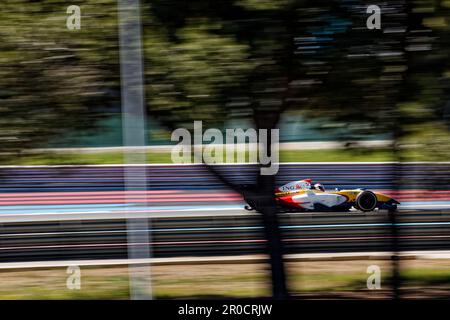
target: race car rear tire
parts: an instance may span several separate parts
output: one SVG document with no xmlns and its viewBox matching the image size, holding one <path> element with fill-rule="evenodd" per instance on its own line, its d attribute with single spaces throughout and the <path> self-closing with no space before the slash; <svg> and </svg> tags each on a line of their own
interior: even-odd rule
<svg viewBox="0 0 450 320">
<path fill-rule="evenodd" d="M 373 192 L 369 191 L 362 191 L 357 197 L 355 201 L 355 208 L 361 211 L 366 212 L 372 211 L 376 208 L 378 203 L 376 195 Z"/>
</svg>

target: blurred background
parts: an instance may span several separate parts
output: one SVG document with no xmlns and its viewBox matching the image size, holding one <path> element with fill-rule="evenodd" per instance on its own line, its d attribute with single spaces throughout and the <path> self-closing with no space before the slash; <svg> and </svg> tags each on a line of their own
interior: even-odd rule
<svg viewBox="0 0 450 320">
<path fill-rule="evenodd" d="M 196 298 L 263 297 L 310 299 L 335 298 L 382 299 L 450 298 L 450 0 L 372 1 L 249 0 L 209 1 L 156 0 L 122 1 L 125 5 L 139 4 L 140 21 L 143 73 L 128 70 L 119 57 L 134 49 L 118 45 L 131 34 L 118 32 L 126 22 L 120 14 L 126 7 L 116 0 L 1 0 L 0 19 L 0 299 L 128 299 L 133 297 L 131 248 L 150 248 L 150 255 L 134 262 L 147 268 L 152 278 L 140 280 L 155 299 Z M 193 130 L 194 121 L 202 121 L 204 128 L 280 129 L 280 169 L 275 178 L 260 177 L 257 164 L 175 165 L 171 159 L 171 133 L 178 128 Z M 271 199 L 275 186 L 308 177 L 328 188 L 368 188 L 385 193 L 401 201 L 398 212 L 302 213 L 276 214 Z M 123 74 L 143 81 L 144 85 L 132 89 L 143 93 L 146 128 L 141 132 L 145 145 L 124 140 Z M 137 177 L 147 185 L 140 191 L 127 189 L 127 185 L 128 155 L 142 155 L 139 165 L 145 174 Z M 268 200 L 261 212 L 245 212 L 242 185 L 258 186 L 256 195 Z M 371 4 L 381 6 L 381 29 L 368 29 L 367 22 L 372 14 L 366 11 Z M 67 25 L 69 5 L 80 7 L 80 29 L 70 30 Z M 381 269 L 381 288 L 372 290 L 367 287 L 370 265 Z M 67 266 L 79 266 L 80 289 L 67 284 L 79 273 L 68 270 Z M 137 243 L 129 233 L 146 234 L 146 241 Z"/>
</svg>

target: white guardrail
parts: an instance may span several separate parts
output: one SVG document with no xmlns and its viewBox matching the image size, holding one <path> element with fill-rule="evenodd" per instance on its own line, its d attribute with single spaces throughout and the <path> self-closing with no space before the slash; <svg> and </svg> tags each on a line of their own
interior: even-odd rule
<svg viewBox="0 0 450 320">
<path fill-rule="evenodd" d="M 242 256 L 198 257 L 151 258 L 149 259 L 110 259 L 88 260 L 45 261 L 17 262 L 0 263 L 0 269 L 39 268 L 67 267 L 71 265 L 84 266 L 107 266 L 137 264 L 149 264 L 155 266 L 176 265 L 216 264 L 232 264 L 237 263 L 241 264 L 266 263 L 269 258 L 263 255 L 244 255 Z M 284 256 L 285 262 L 327 261 L 375 260 L 382 260 L 391 259 L 393 254 L 390 252 L 358 252 L 354 253 L 328 253 L 306 254 L 289 254 Z M 410 252 L 402 252 L 397 255 L 397 258 L 404 260 L 450 259 L 450 251 L 412 251 Z"/>
<path fill-rule="evenodd" d="M 371 148 L 379 148 L 388 147 L 393 143 L 389 140 L 372 140 L 368 141 L 348 141 L 344 142 L 334 141 L 319 141 L 297 142 L 283 142 L 279 144 L 279 150 L 312 150 L 335 149 L 342 149 L 346 148 L 346 144 L 350 143 L 353 147 L 357 146 Z M 95 147 L 73 148 L 49 148 L 33 149 L 23 152 L 28 153 L 40 153 L 44 152 L 63 153 L 96 153 L 111 152 L 134 151 L 147 151 L 164 153 L 171 152 L 174 145 L 152 145 L 154 146 L 138 147 Z M 247 147 L 250 149 L 256 149 L 257 144 L 235 144 L 236 148 L 240 151 L 243 147 Z"/>
</svg>

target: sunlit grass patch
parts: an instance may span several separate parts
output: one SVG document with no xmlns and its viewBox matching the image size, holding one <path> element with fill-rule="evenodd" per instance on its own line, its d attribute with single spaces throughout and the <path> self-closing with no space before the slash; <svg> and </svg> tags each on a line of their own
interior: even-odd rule
<svg viewBox="0 0 450 320">
<path fill-rule="evenodd" d="M 370 149 L 364 148 L 362 149 L 343 150 L 339 149 L 311 150 L 280 150 L 279 162 L 364 162 L 391 161 L 394 159 L 391 151 L 387 149 Z M 59 153 L 25 154 L 18 157 L 12 156 L 4 159 L 2 164 L 7 165 L 84 165 L 107 164 L 124 164 L 124 157 L 122 152 L 115 151 L 95 152 L 97 153 Z M 167 152 L 147 152 L 147 163 L 152 164 L 168 164 L 172 163 L 171 153 Z M 248 162 L 248 152 L 245 156 L 245 161 Z"/>
</svg>

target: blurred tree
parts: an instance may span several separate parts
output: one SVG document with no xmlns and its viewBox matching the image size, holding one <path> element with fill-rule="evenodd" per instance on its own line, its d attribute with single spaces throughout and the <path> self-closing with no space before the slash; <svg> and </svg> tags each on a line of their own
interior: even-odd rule
<svg viewBox="0 0 450 320">
<path fill-rule="evenodd" d="M 369 135 L 389 131 L 398 120 L 412 121 L 412 128 L 418 128 L 415 123 L 429 121 L 441 112 L 449 95 L 443 92 L 445 84 L 442 80 L 448 70 L 448 31 L 444 16 L 447 12 L 445 0 L 441 5 L 434 1 L 411 3 L 399 0 L 391 1 L 382 7 L 382 30 L 368 30 L 366 26 L 368 1 L 322 1 L 281 1 L 274 4 L 264 1 L 227 1 L 213 4 L 207 1 L 191 1 L 148 1 L 145 29 L 146 34 L 148 97 L 149 111 L 160 119 L 173 123 L 174 117 L 189 125 L 193 119 L 207 121 L 213 126 L 225 119 L 236 117 L 247 117 L 259 122 L 258 116 L 270 118 L 276 123 L 280 113 L 289 110 L 301 111 L 309 117 L 321 117 L 329 120 L 330 124 L 346 126 L 349 138 L 357 133 Z M 422 108 L 424 103 L 430 112 L 426 118 L 414 116 L 415 110 Z M 393 117 L 392 112 L 398 106 L 402 108 L 401 117 Z M 405 108 L 409 103 L 411 110 Z"/>
<path fill-rule="evenodd" d="M 252 120 L 256 129 L 276 128 L 281 114 L 287 111 L 304 113 L 307 117 L 320 117 L 347 127 L 351 135 L 356 132 L 366 134 L 389 132 L 396 142 L 408 143 L 408 137 L 419 137 L 430 151 L 422 150 L 420 154 L 441 154 L 444 158 L 449 156 L 449 63 L 450 45 L 449 0 L 425 0 L 419 1 L 393 0 L 382 3 L 382 30 L 368 30 L 366 9 L 371 1 L 253 0 L 216 1 L 198 0 L 144 0 L 143 7 L 146 93 L 149 113 L 170 129 L 181 127 L 191 128 L 194 120 L 204 120 L 204 127 L 222 127 L 226 120 L 235 118 Z M 69 4 L 82 7 L 81 30 L 71 31 L 66 28 L 66 0 L 3 0 L 0 15 L 0 134 L 2 155 L 38 146 L 70 129 L 93 126 L 102 113 L 117 103 L 120 89 L 116 11 L 116 0 L 74 0 Z M 268 252 L 271 256 L 274 296 L 283 297 L 287 294 L 282 256 L 283 251 L 273 196 L 275 176 L 258 176 L 259 170 L 255 170 L 255 190 L 250 196 L 258 199 L 269 243 Z M 208 167 L 225 183 L 241 192 L 246 192 L 225 179 L 214 167 Z"/>
<path fill-rule="evenodd" d="M 82 4 L 83 24 L 81 30 L 71 31 L 66 28 L 66 10 L 69 4 L 65 1 L 47 1 L 5 0 L 1 2 L 0 22 L 0 126 L 1 154 L 8 157 L 13 153 L 45 145 L 48 141 L 75 128 L 93 128 L 96 122 L 103 114 L 97 111 L 105 111 L 119 101 L 119 96 L 115 97 L 110 93 L 119 90 L 119 72 L 117 42 L 116 5 L 115 0 L 89 1 L 72 1 L 71 4 Z"/>
<path fill-rule="evenodd" d="M 203 1 L 155 0 L 145 2 L 145 43 L 147 71 L 146 75 L 149 112 L 173 130 L 177 126 L 192 127 L 193 120 L 203 120 L 210 128 L 234 117 L 252 119 L 257 129 L 275 129 L 282 113 L 288 110 L 298 110 L 310 117 L 322 117 L 347 126 L 350 136 L 356 132 L 368 134 L 389 132 L 396 142 L 401 142 L 410 127 L 416 129 L 436 118 L 436 113 L 449 96 L 442 93 L 442 77 L 448 70 L 449 43 L 444 41 L 449 34 L 431 30 L 430 21 L 440 27 L 449 27 L 445 15 L 447 2 L 426 1 L 415 3 L 400 0 L 386 2 L 382 7 L 382 30 L 368 30 L 366 26 L 368 1 L 302 1 L 288 0 L 275 2 L 246 0 L 215 2 Z M 258 199 L 269 240 L 275 296 L 286 296 L 286 286 L 275 281 L 284 281 L 282 257 L 273 250 L 283 253 L 272 193 L 276 181 L 271 177 L 259 176 L 254 178 L 258 186 L 252 196 Z M 427 117 L 413 115 L 420 110 L 426 108 Z M 421 101 L 419 106 L 412 104 Z"/>
<path fill-rule="evenodd" d="M 211 126 L 219 126 L 226 118 L 250 118 L 259 126 L 275 127 L 281 113 L 287 110 L 306 113 L 310 117 L 320 117 L 330 120 L 330 124 L 347 126 L 350 137 L 357 132 L 369 134 L 388 131 L 401 120 L 401 130 L 407 144 L 413 138 L 428 144 L 444 158 L 448 158 L 448 148 L 441 148 L 448 141 L 449 111 L 449 28 L 448 16 L 450 5 L 448 1 L 432 1 L 408 2 L 400 0 L 390 1 L 382 7 L 382 30 L 367 30 L 366 25 L 368 1 L 307 1 L 285 0 L 276 2 L 247 0 L 213 2 L 209 1 L 151 0 L 145 2 L 143 14 L 147 71 L 146 77 L 149 112 L 169 127 L 192 124 L 192 120 L 204 120 Z M 2 2 L 0 37 L 0 84 L 2 153 L 38 146 L 74 127 L 91 127 L 103 111 L 118 103 L 119 96 L 116 2 L 112 0 L 77 0 L 70 3 L 82 6 L 82 28 L 78 31 L 68 31 L 65 25 L 67 2 L 58 0 L 6 0 Z M 392 117 L 393 110 L 397 110 L 400 117 Z M 426 151 L 418 155 L 426 159 Z"/>
<path fill-rule="evenodd" d="M 211 126 L 219 126 L 225 119 L 245 117 L 273 128 L 279 118 L 279 114 L 287 110 L 306 113 L 310 117 L 323 117 L 336 125 L 347 126 L 350 137 L 357 132 L 369 134 L 388 131 L 397 120 L 403 120 L 402 135 L 432 142 L 435 133 L 443 143 L 448 139 L 448 113 L 449 44 L 448 1 L 434 1 L 406 2 L 401 0 L 391 1 L 382 6 L 382 30 L 369 30 L 365 27 L 368 16 L 365 10 L 370 1 L 307 1 L 285 0 L 276 2 L 247 0 L 213 2 L 209 1 L 151 0 L 145 2 L 143 14 L 147 71 L 146 77 L 149 112 L 170 127 L 181 124 L 191 125 L 192 120 L 204 120 Z M 0 37 L 1 85 L 2 152 L 37 146 L 73 127 L 92 126 L 100 115 L 97 110 L 104 111 L 117 102 L 119 89 L 116 8 L 115 0 L 79 0 L 70 2 L 82 6 L 82 28 L 78 31 L 68 31 L 65 25 L 67 2 L 58 0 L 29 1 L 25 0 L 4 0 L 2 4 Z M 401 116 L 393 122 L 392 111 L 399 109 Z M 445 149 L 436 148 L 443 157 L 449 156 Z"/>
</svg>

